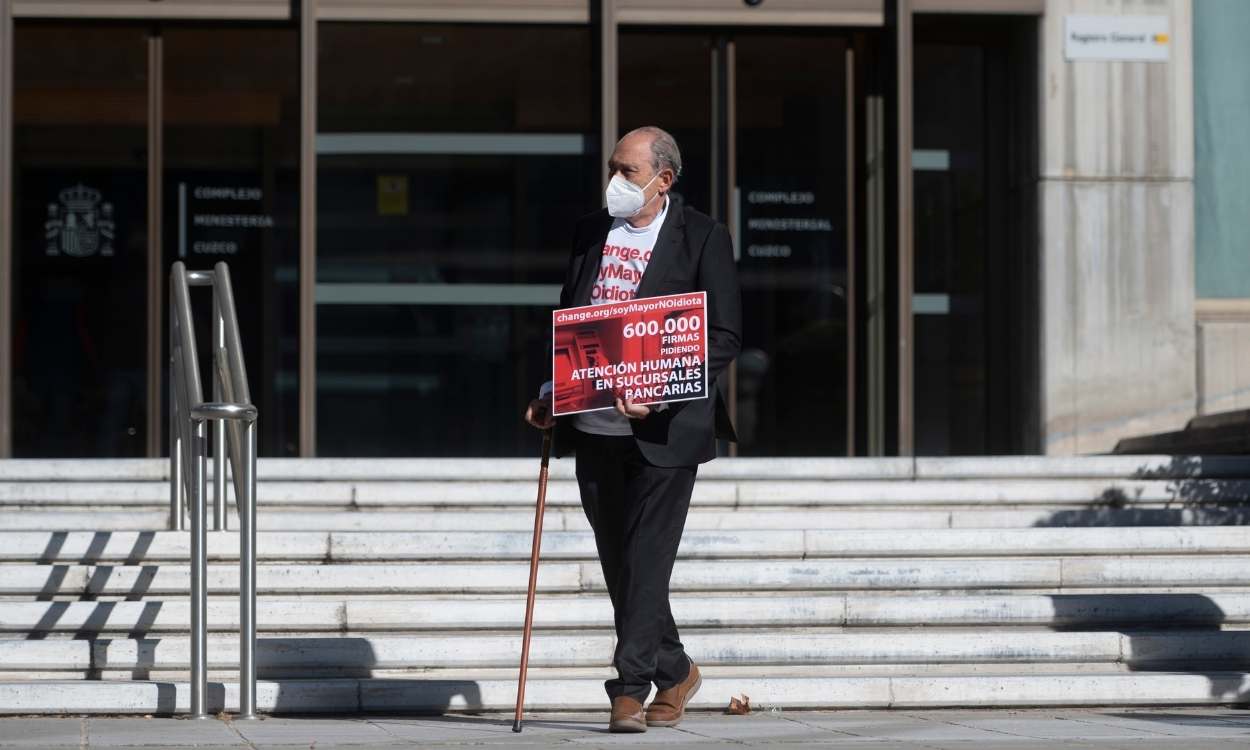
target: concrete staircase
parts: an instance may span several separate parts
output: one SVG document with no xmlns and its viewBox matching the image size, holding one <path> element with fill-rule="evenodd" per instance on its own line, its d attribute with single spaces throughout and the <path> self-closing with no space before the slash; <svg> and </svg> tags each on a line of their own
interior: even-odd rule
<svg viewBox="0 0 1250 750">
<path fill-rule="evenodd" d="M 697 707 L 722 709 L 733 695 L 747 694 L 754 705 L 791 708 L 1189 704 L 1246 702 L 1250 697 L 1250 534 L 1243 524 L 1250 507 L 1250 460 L 1236 457 L 1105 456 L 1076 458 L 828 459 L 721 459 L 702 469 L 673 582 L 674 607 L 688 650 L 705 670 Z M 508 710 L 514 701 L 537 463 L 529 460 L 268 460 L 260 461 L 259 708 L 272 712 Z M 0 713 L 169 713 L 187 709 L 188 534 L 164 530 L 169 490 L 163 461 L 15 461 L 0 462 Z M 568 460 L 553 462 L 527 705 L 547 709 L 601 709 L 612 648 L 611 612 Z M 210 533 L 210 709 L 233 709 L 237 702 L 237 537 L 230 531 Z"/>
</svg>

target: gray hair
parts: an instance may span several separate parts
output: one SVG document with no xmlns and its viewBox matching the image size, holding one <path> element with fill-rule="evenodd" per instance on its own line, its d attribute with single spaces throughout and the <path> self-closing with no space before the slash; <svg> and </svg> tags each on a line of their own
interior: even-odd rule
<svg viewBox="0 0 1250 750">
<path fill-rule="evenodd" d="M 621 140 L 635 134 L 646 134 L 652 136 L 651 147 L 653 170 L 657 173 L 665 168 L 672 169 L 674 176 L 674 184 L 681 175 L 682 167 L 682 160 L 680 150 L 673 136 L 666 131 L 656 126 L 643 126 L 630 131 Z"/>
</svg>

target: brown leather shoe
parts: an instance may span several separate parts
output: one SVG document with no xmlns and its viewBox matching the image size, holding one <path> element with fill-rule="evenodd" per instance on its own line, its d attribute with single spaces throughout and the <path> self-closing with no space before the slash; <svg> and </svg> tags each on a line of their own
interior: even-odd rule
<svg viewBox="0 0 1250 750">
<path fill-rule="evenodd" d="M 684 681 L 673 687 L 659 691 L 646 711 L 646 721 L 649 726 L 670 727 L 677 725 L 683 719 L 686 706 L 701 686 L 701 677 L 698 667 L 692 661 L 688 676 Z"/>
<path fill-rule="evenodd" d="M 647 727 L 642 704 L 636 700 L 627 696 L 619 696 L 613 700 L 609 729 L 613 733 L 639 733 L 647 731 Z"/>
</svg>

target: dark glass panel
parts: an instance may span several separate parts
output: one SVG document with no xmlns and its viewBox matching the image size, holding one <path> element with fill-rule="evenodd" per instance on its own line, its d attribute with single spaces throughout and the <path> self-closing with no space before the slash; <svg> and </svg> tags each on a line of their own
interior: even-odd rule
<svg viewBox="0 0 1250 750">
<path fill-rule="evenodd" d="M 298 450 L 298 347 L 299 65 L 298 36 L 296 28 L 241 28 L 183 27 L 164 31 L 165 94 L 163 230 L 165 241 L 165 269 L 180 258 L 192 269 L 209 269 L 222 260 L 230 267 L 252 397 L 260 411 L 260 450 L 263 455 L 295 455 Z M 211 292 L 193 288 L 205 389 L 209 388 L 208 350 Z"/>
<path fill-rule="evenodd" d="M 735 192 L 744 316 L 743 351 L 738 361 L 737 411 L 740 455 L 846 455 L 847 249 L 845 43 L 841 38 L 817 35 L 761 34 L 736 36 L 737 188 Z"/>
<path fill-rule="evenodd" d="M 532 455 L 536 436 L 520 419 L 521 409 L 549 374 L 550 311 L 557 302 L 575 219 L 599 206 L 599 163 L 594 116 L 597 111 L 589 27 L 322 24 L 320 38 L 318 156 L 317 429 L 319 455 Z"/>
<path fill-rule="evenodd" d="M 21 457 L 123 457 L 144 455 L 146 449 L 147 189 L 147 38 L 144 30 L 129 26 L 81 26 L 19 22 L 15 28 L 13 291 L 14 319 L 14 455 Z"/>
</svg>

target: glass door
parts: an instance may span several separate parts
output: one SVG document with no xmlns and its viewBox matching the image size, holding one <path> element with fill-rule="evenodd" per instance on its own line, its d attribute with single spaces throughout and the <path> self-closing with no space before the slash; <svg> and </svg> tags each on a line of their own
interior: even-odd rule
<svg viewBox="0 0 1250 750">
<path fill-rule="evenodd" d="M 132 25 L 90 26 L 50 23 L 19 23 L 15 29 L 13 300 L 1 302 L 13 305 L 13 456 L 18 457 L 125 457 L 145 455 L 147 448 L 147 280 L 149 247 L 147 238 L 148 30 Z"/>
<path fill-rule="evenodd" d="M 220 260 L 229 264 L 253 401 L 261 408 L 259 451 L 267 456 L 289 456 L 298 453 L 298 231 L 299 61 L 297 29 L 290 26 L 219 27 L 195 25 L 163 28 L 163 270 L 179 259 L 192 269 L 209 270 Z M 201 367 L 207 384 L 211 325 L 211 294 L 193 293 Z"/>
<path fill-rule="evenodd" d="M 844 33 L 783 31 L 719 32 L 623 29 L 620 44 L 620 124 L 622 133 L 640 125 L 655 124 L 675 134 L 687 169 L 675 188 L 689 204 L 728 224 L 734 237 L 743 295 L 743 348 L 730 379 L 730 402 L 740 440 L 734 451 L 743 456 L 847 455 L 853 442 L 848 405 L 848 373 L 853 366 L 849 337 L 852 302 L 851 203 L 847 191 L 850 95 L 848 84 L 850 36 Z"/>
<path fill-rule="evenodd" d="M 847 455 L 849 286 L 847 174 L 847 42 L 843 36 L 782 34 L 741 34 L 734 37 L 734 134 L 736 165 L 731 201 L 743 294 L 744 324 L 743 351 L 737 365 L 736 408 L 740 456 Z"/>
<path fill-rule="evenodd" d="M 316 431 L 318 456 L 504 456 L 533 454 L 535 436 L 517 413 L 549 375 L 550 309 L 556 306 L 570 249 L 573 219 L 598 207 L 600 162 L 595 138 L 591 32 L 588 26 L 322 23 L 319 42 Z"/>
<path fill-rule="evenodd" d="M 1036 418 L 1037 312 L 1035 160 L 1035 19 L 1025 18 L 965 18 L 934 15 L 918 20 L 915 36 L 914 152 L 915 260 L 914 332 L 915 360 L 915 448 L 918 455 L 976 455 L 1022 453 L 1038 450 Z"/>
<path fill-rule="evenodd" d="M 163 361 L 167 312 L 160 303 L 170 263 L 181 258 L 193 269 L 209 269 L 219 259 L 230 263 L 254 401 L 261 408 L 261 451 L 269 456 L 294 454 L 297 429 L 296 333 L 297 295 L 298 40 L 293 25 L 120 24 L 89 20 L 70 22 L 20 22 L 15 29 L 14 301 L 13 454 L 19 457 L 129 457 L 163 453 L 165 398 Z M 202 377 L 209 377 L 209 295 L 196 293 Z M 159 250 L 148 245 L 159 224 Z"/>
</svg>

